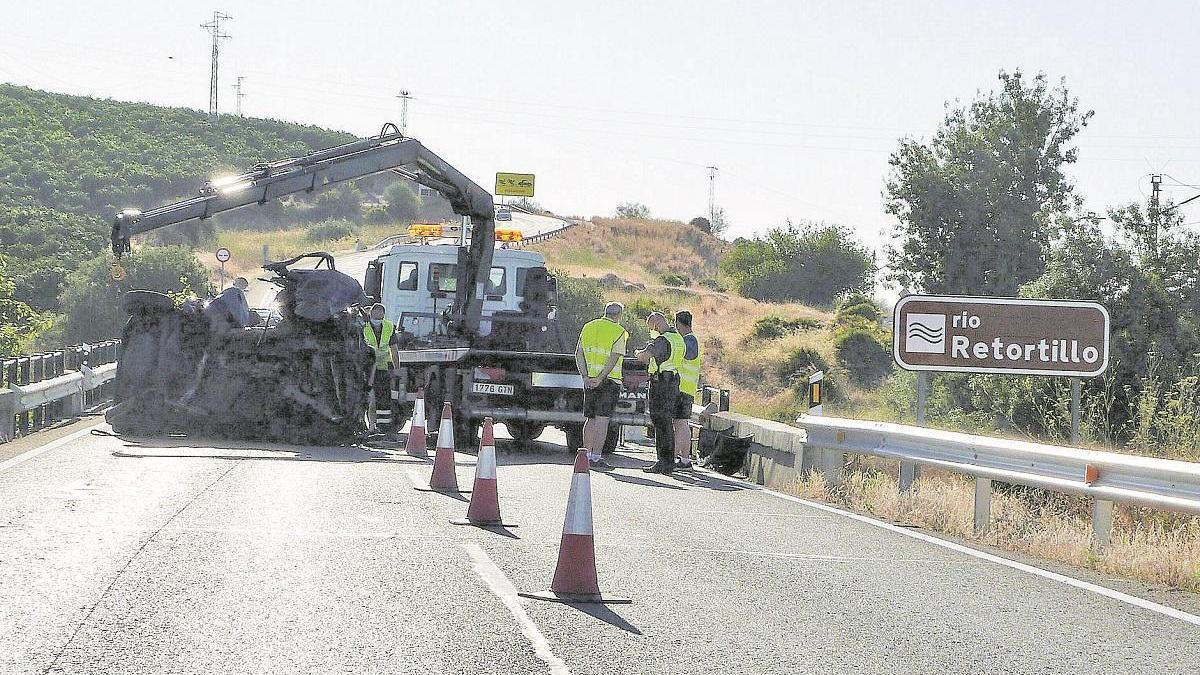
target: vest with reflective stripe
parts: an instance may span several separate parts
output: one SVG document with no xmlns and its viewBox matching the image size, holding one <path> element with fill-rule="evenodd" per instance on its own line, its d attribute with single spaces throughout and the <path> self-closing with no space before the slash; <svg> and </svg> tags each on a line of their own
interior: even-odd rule
<svg viewBox="0 0 1200 675">
<path fill-rule="evenodd" d="M 607 364 L 614 346 L 626 333 L 625 329 L 617 323 L 606 318 L 599 318 L 588 322 L 583 328 L 580 334 L 580 343 L 582 347 L 589 377 L 597 377 Z M 623 357 L 619 357 L 608 378 L 619 382 L 622 378 L 622 369 Z"/>
<path fill-rule="evenodd" d="M 671 353 L 668 359 L 661 364 L 657 363 L 655 359 L 651 358 L 649 363 L 648 372 L 652 374 L 660 372 L 680 372 L 686 347 L 684 343 L 683 338 L 679 333 L 673 330 L 669 330 L 661 335 L 670 343 L 671 349 Z"/>
<path fill-rule="evenodd" d="M 381 334 L 377 340 L 371 322 L 364 323 L 363 330 L 364 341 L 375 351 L 375 365 L 377 370 L 387 370 L 392 361 L 389 344 L 394 331 L 394 324 L 385 318 L 381 323 Z"/>
<path fill-rule="evenodd" d="M 681 393 L 688 394 L 694 398 L 698 392 L 701 367 L 701 355 L 699 341 L 696 337 L 697 352 L 695 359 L 683 359 L 679 368 Z"/>
</svg>

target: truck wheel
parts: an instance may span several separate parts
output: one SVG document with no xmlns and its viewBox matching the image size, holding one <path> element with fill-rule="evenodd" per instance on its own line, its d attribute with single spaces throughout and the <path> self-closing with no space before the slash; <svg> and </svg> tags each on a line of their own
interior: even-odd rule
<svg viewBox="0 0 1200 675">
<path fill-rule="evenodd" d="M 568 451 L 573 455 L 579 452 L 583 445 L 583 425 L 572 425 L 563 429 L 565 433 Z"/>
<path fill-rule="evenodd" d="M 536 422 L 521 420 L 510 420 L 505 422 L 510 435 L 520 444 L 527 444 L 537 439 L 545 431 L 545 425 Z"/>
</svg>

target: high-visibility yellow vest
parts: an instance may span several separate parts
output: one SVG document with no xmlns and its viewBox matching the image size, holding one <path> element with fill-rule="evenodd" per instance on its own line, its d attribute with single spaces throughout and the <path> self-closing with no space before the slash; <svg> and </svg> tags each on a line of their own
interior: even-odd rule
<svg viewBox="0 0 1200 675">
<path fill-rule="evenodd" d="M 389 344 L 394 332 L 394 324 L 390 321 L 384 318 L 381 323 L 381 334 L 377 340 L 370 320 L 364 324 L 363 331 L 364 341 L 375 351 L 375 365 L 377 370 L 387 370 L 392 363 L 392 358 Z"/>
<path fill-rule="evenodd" d="M 680 383 L 680 392 L 695 397 L 699 389 L 699 385 L 701 366 L 701 355 L 699 341 L 697 336 L 696 341 L 697 350 L 695 359 L 683 359 L 679 367 Z"/>
<path fill-rule="evenodd" d="M 667 360 L 660 364 L 652 357 L 648 367 L 648 372 L 652 374 L 660 372 L 680 372 L 686 347 L 684 343 L 683 338 L 677 331 L 669 330 L 661 335 L 670 343 L 671 349 L 671 353 Z"/>
<path fill-rule="evenodd" d="M 614 347 L 619 340 L 627 335 L 625 329 L 617 323 L 604 317 L 587 322 L 581 331 L 580 336 L 580 342 L 583 351 L 589 377 L 597 377 L 603 370 L 607 364 Z M 610 372 L 607 378 L 620 382 L 622 378 L 622 369 L 623 357 L 618 357 L 616 364 Z"/>
</svg>

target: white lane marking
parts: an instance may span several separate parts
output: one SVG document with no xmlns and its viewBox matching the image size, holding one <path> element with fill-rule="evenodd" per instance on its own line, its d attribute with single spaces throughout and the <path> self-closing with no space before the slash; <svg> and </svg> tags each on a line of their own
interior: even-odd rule
<svg viewBox="0 0 1200 675">
<path fill-rule="evenodd" d="M 895 533 L 977 558 L 1060 583 L 1195 625 L 1200 627 L 1200 616 L 1195 615 L 1112 589 L 1015 561 L 932 536 L 910 528 L 904 528 L 863 515 L 851 512 L 823 503 L 811 501 L 776 491 L 757 484 L 708 471 L 703 472 L 715 478 L 764 492 L 783 499 L 808 506 L 826 512 L 839 515 Z"/>
<path fill-rule="evenodd" d="M 479 545 L 470 543 L 461 544 L 473 560 L 475 572 L 482 578 L 489 588 L 503 603 L 519 624 L 522 632 L 531 641 L 536 656 L 548 665 L 552 675 L 571 675 L 566 663 L 553 653 L 548 642 L 536 625 L 528 616 L 519 600 L 516 589 L 510 581 Z"/>
<path fill-rule="evenodd" d="M 90 433 L 95 428 L 105 423 L 102 421 L 97 421 L 96 423 L 39 447 L 34 448 L 0 463 L 0 472 L 10 469 L 38 456 L 57 448 Z"/>
<path fill-rule="evenodd" d="M 826 515 L 815 515 L 784 513 L 772 513 L 748 511 L 728 510 L 705 510 L 696 512 L 699 514 L 718 514 L 739 515 L 761 517 L 783 517 L 805 519 L 832 519 L 832 516 Z"/>
<path fill-rule="evenodd" d="M 691 547 L 664 547 L 648 544 L 614 543 L 616 544 L 599 544 L 604 547 L 623 549 L 644 549 L 664 552 L 685 553 L 702 553 L 744 555 L 826 562 L 872 562 L 963 565 L 977 565 L 983 563 L 973 560 L 966 560 L 853 556 L 842 556 L 802 553 L 796 553 L 738 549 Z"/>
</svg>

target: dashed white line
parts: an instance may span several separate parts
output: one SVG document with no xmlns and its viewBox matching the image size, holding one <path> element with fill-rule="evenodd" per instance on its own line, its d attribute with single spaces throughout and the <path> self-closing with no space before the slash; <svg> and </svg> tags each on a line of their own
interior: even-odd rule
<svg viewBox="0 0 1200 675">
<path fill-rule="evenodd" d="M 522 632 L 531 642 L 536 656 L 548 665 L 552 675 L 570 675 L 570 671 L 564 662 L 553 653 L 547 640 L 527 614 L 519 600 L 516 589 L 510 581 L 479 545 L 470 543 L 461 544 L 472 559 L 476 573 L 482 578 L 489 588 L 502 602 L 519 624 Z"/>
</svg>

